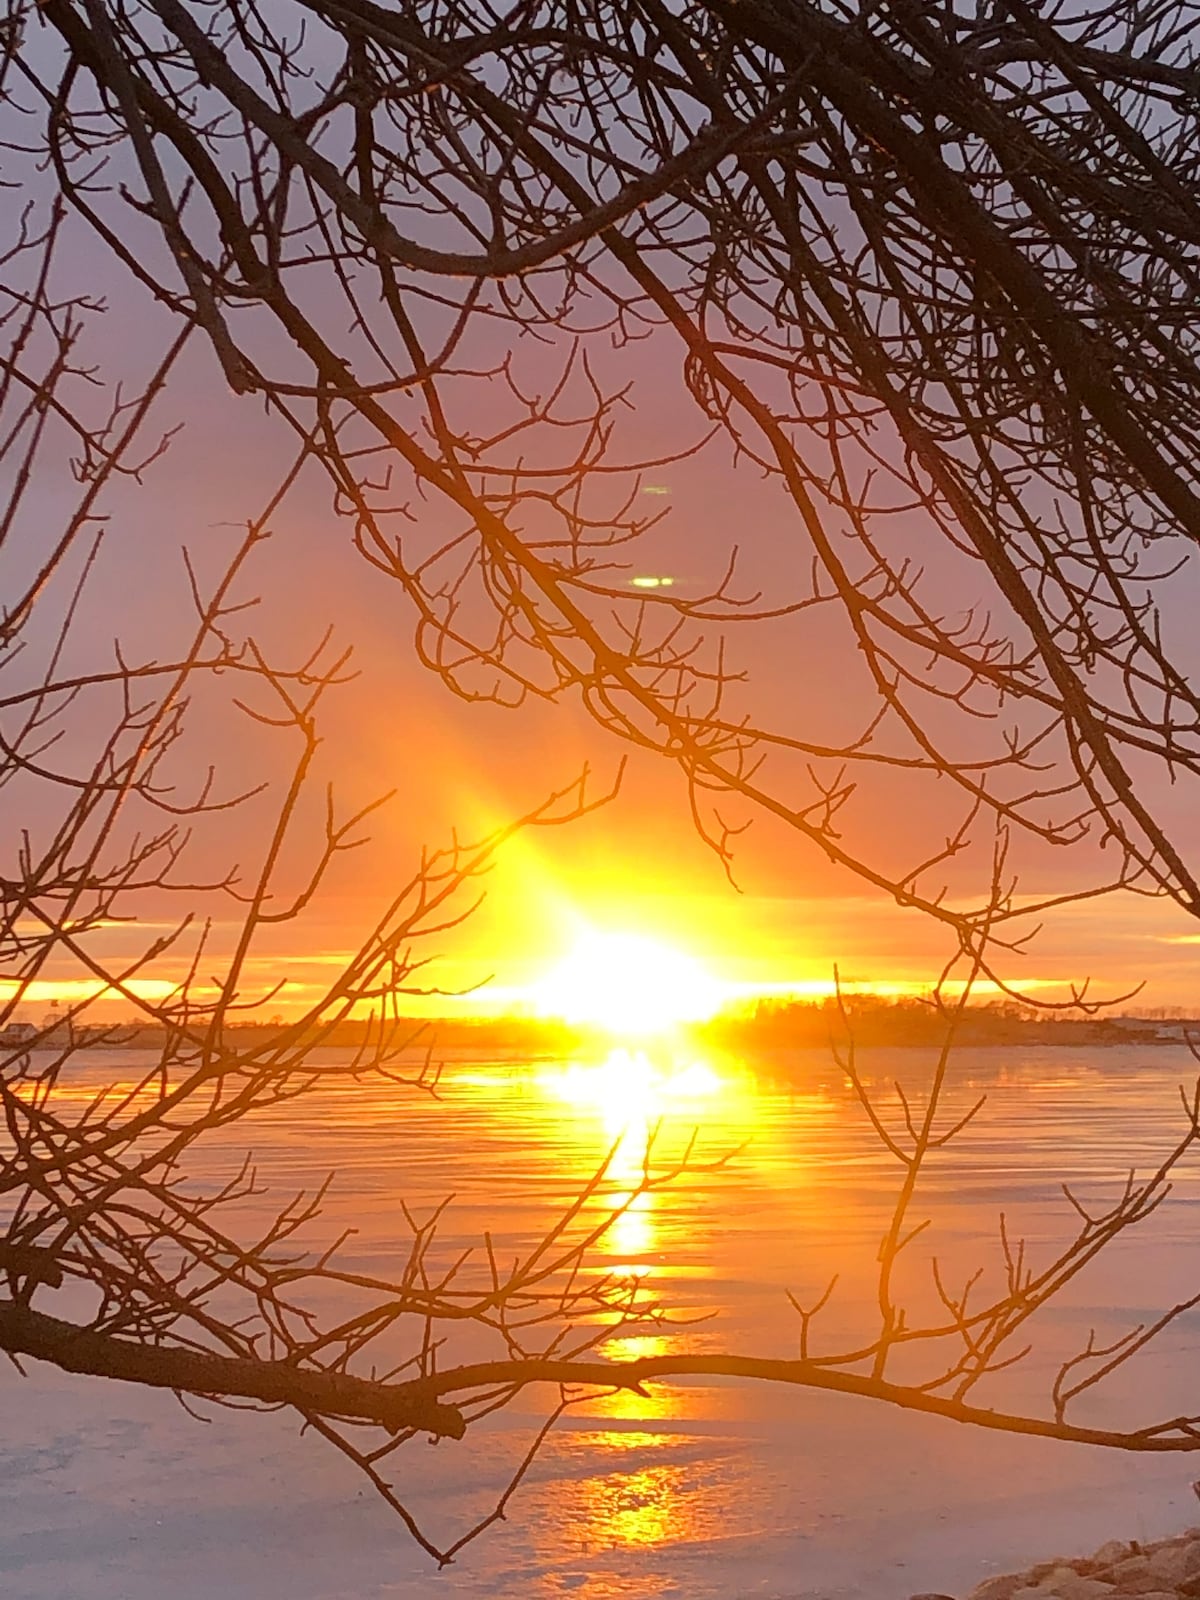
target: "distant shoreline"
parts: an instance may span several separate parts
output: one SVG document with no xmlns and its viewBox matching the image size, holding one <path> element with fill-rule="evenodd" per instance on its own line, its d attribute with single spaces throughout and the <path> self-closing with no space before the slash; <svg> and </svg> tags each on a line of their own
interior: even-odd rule
<svg viewBox="0 0 1200 1600">
<path fill-rule="evenodd" d="M 850 995 L 843 1011 L 835 1002 L 767 1001 L 748 1012 L 720 1014 L 709 1022 L 691 1025 L 672 1038 L 727 1051 L 772 1054 L 791 1049 L 854 1045 L 858 1048 L 936 1047 L 945 1042 L 947 1022 L 928 1002 L 910 999 L 891 1001 Z M 465 1018 L 460 1017 L 394 1018 L 381 1029 L 378 1022 L 349 1020 L 321 1028 L 309 1028 L 303 1041 L 316 1048 L 431 1051 L 465 1049 L 547 1058 L 619 1047 L 646 1048 L 658 1041 L 610 1035 L 601 1029 L 570 1026 L 553 1020 L 515 1016 Z M 1002 1003 L 967 1008 L 957 1023 L 955 1041 L 960 1046 L 1114 1047 L 1200 1044 L 1200 1018 L 1177 1016 L 1073 1016 Z M 0 1033 L 0 1050 L 160 1049 L 167 1038 L 165 1029 L 144 1025 L 77 1028 L 58 1022 L 52 1027 L 15 1026 Z M 240 1023 L 224 1029 L 225 1047 L 251 1046 L 290 1036 L 296 1024 L 280 1020 Z"/>
</svg>

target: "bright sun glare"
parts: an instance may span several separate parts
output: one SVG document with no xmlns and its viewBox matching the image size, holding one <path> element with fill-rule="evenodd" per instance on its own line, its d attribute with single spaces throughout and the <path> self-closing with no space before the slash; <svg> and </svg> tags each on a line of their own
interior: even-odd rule
<svg viewBox="0 0 1200 1600">
<path fill-rule="evenodd" d="M 704 1020 L 716 1013 L 725 997 L 721 984 L 695 959 L 654 939 L 630 934 L 591 932 L 581 937 L 568 955 L 532 987 L 531 995 L 540 1013 L 572 1023 L 590 1024 L 622 1036 L 661 1033 L 678 1024 Z"/>
</svg>

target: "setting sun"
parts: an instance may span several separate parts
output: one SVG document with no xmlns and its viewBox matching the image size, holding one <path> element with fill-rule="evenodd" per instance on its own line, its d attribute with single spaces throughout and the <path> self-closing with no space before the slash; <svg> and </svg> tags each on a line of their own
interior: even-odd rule
<svg viewBox="0 0 1200 1600">
<path fill-rule="evenodd" d="M 616 1034 L 637 1035 L 662 1032 L 679 1024 L 711 1018 L 726 997 L 722 984 L 690 955 L 650 938 L 632 934 L 591 932 L 581 937 L 569 954 L 529 990 L 539 1012 L 573 1023 L 591 1024 Z"/>
</svg>

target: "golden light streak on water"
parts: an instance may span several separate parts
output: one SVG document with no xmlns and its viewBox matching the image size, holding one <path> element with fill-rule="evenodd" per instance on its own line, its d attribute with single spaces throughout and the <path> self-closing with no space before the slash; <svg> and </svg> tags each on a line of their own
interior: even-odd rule
<svg viewBox="0 0 1200 1600">
<path fill-rule="evenodd" d="M 897 1164 L 874 1137 L 830 1053 L 813 1049 L 749 1066 L 668 1044 L 556 1065 L 448 1055 L 436 1098 L 384 1080 L 337 1078 L 308 1100 L 272 1108 L 197 1152 L 197 1181 L 225 1182 L 252 1147 L 264 1190 L 247 1201 L 246 1226 L 258 1226 L 278 1201 L 338 1173 L 310 1246 L 318 1251 L 350 1229 L 346 1250 L 361 1270 L 394 1274 L 408 1237 L 400 1200 L 422 1221 L 452 1195 L 439 1225 L 434 1265 L 476 1250 L 461 1271 L 486 1279 L 485 1229 L 506 1257 L 525 1254 L 613 1152 L 606 1188 L 590 1202 L 589 1224 L 640 1188 L 649 1134 L 653 1169 L 669 1168 L 700 1129 L 694 1168 L 611 1220 L 591 1256 L 596 1272 L 646 1269 L 641 1281 L 679 1317 L 659 1324 L 604 1326 L 599 1350 L 611 1359 L 641 1359 L 680 1349 L 744 1348 L 785 1356 L 796 1352 L 796 1319 L 784 1291 L 811 1302 L 837 1271 L 842 1276 L 816 1335 L 832 1349 L 861 1341 L 875 1324 L 874 1256 L 895 1195 Z M 1017 1564 L 1038 1549 L 1049 1504 L 1137 1529 L 1140 1515 L 1174 1517 L 1165 1492 L 1196 1475 L 1186 1462 L 1138 1463 L 1044 1452 L 1042 1442 L 983 1437 L 828 1397 L 701 1382 L 592 1396 L 562 1418 L 506 1525 L 471 1553 L 472 1571 L 504 1597 L 530 1595 L 535 1571 L 594 1600 L 646 1600 L 669 1594 L 716 1600 L 747 1589 L 791 1593 L 799 1553 L 810 1593 L 846 1592 L 877 1600 L 921 1586 L 893 1561 L 928 1555 L 939 1530 L 988 1514 L 999 1493 Z M 964 1050 L 955 1062 L 954 1104 L 961 1112 L 985 1089 L 989 1101 L 963 1142 L 932 1161 L 918 1198 L 935 1225 L 913 1245 L 905 1296 L 918 1316 L 932 1252 L 955 1282 L 977 1266 L 1003 1272 L 995 1228 L 1000 1208 L 1041 1256 L 1078 1222 L 1057 1184 L 1064 1178 L 1088 1197 L 1114 1193 L 1131 1161 L 1144 1171 L 1179 1134 L 1178 1085 L 1196 1066 L 1184 1049 Z M 1177 1296 L 1180 1277 L 1196 1274 L 1200 1174 L 1187 1166 L 1164 1207 L 1049 1319 L 1048 1360 L 1078 1347 L 1081 1326 L 1096 1325 L 1106 1338 Z M 437 1449 L 415 1457 L 432 1515 L 470 1522 L 493 1485 L 503 1484 L 543 1414 L 534 1393 L 472 1434 L 471 1452 Z M 316 1550 L 308 1595 L 338 1593 L 353 1562 L 362 1594 L 398 1556 L 394 1525 L 382 1514 L 373 1535 L 365 1516 L 332 1535 L 335 1559 Z M 1118 1415 L 1170 1414 L 1185 1407 L 1194 1375 L 1194 1329 L 1188 1328 L 1117 1390 Z M 93 1051 L 71 1065 L 60 1087 L 67 1105 L 87 1104 L 104 1083 L 129 1091 L 154 1061 L 151 1052 Z M 898 1080 L 918 1104 L 931 1064 L 921 1050 L 865 1051 L 860 1064 L 894 1125 Z M 170 1496 L 152 1462 L 128 1493 L 145 1507 L 152 1539 L 186 1544 L 194 1495 Z M 222 1492 L 250 1505 L 263 1486 L 258 1458 L 236 1442 L 220 1460 Z M 39 1412 L 20 1442 L 22 1483 L 44 1478 L 59 1503 L 62 1465 L 39 1466 L 46 1424 Z M 89 1492 L 125 1459 L 99 1432 L 92 1453 L 80 1447 L 79 1481 Z M 1000 1540 L 971 1549 L 936 1585 L 968 1590 L 983 1558 L 1005 1560 Z M 310 1460 L 285 1429 L 277 1458 L 280 1484 L 295 1485 Z M 306 1502 L 269 1552 L 271 1570 L 307 1535 L 312 1509 Z M 60 1544 L 47 1543 L 45 1593 L 62 1593 Z M 429 1575 L 416 1559 L 401 1594 L 425 1595 Z M 81 1407 L 136 1403 L 93 1387 Z M 268 1592 L 267 1558 L 238 1592 Z M 719 1172 L 704 1165 L 729 1150 L 738 1154 Z M 1082 1533 L 1068 1532 L 1063 1543 L 1090 1549 Z M 349 1064 L 350 1052 L 328 1052 L 328 1064 Z M 273 1486 L 261 1518 L 279 1510 Z M 1046 1368 L 1027 1380 L 1040 1396 Z"/>
<path fill-rule="evenodd" d="M 634 1472 L 591 1477 L 582 1484 L 579 1510 L 589 1529 L 602 1532 L 609 1547 L 643 1549 L 689 1538 L 695 1533 L 687 1514 L 688 1500 L 683 1491 L 683 1475 L 677 1466 L 650 1466 Z"/>
</svg>

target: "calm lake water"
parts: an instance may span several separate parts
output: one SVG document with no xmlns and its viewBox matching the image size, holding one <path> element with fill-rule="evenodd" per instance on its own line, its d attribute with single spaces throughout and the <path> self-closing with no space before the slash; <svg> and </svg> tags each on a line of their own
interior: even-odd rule
<svg viewBox="0 0 1200 1600">
<path fill-rule="evenodd" d="M 502 1522 L 439 1576 L 345 1463 L 285 1417 L 216 1412 L 205 1426 L 168 1398 L 31 1368 L 27 1381 L 8 1375 L 0 1447 L 0 1590 L 8 1600 L 199 1600 L 214 1596 L 327 1600 L 436 1595 L 634 1597 L 899 1597 L 927 1589 L 963 1592 L 987 1573 L 1089 1548 L 1112 1535 L 1151 1538 L 1200 1520 L 1190 1486 L 1200 1459 L 1120 1455 L 981 1432 L 843 1397 L 712 1382 L 656 1385 L 651 1395 L 596 1398 L 562 1420 Z M 616 1219 L 596 1249 L 595 1268 L 640 1276 L 681 1322 L 608 1340 L 611 1356 L 685 1348 L 796 1355 L 799 1325 L 786 1291 L 809 1302 L 840 1275 L 813 1342 L 839 1348 L 873 1331 L 875 1254 L 898 1182 L 898 1167 L 866 1125 L 841 1072 L 826 1051 L 800 1051 L 765 1065 L 676 1050 L 574 1063 L 447 1061 L 436 1099 L 389 1085 L 348 1085 L 259 1120 L 205 1158 L 216 1177 L 249 1147 L 278 1200 L 333 1171 L 337 1180 L 313 1247 L 353 1226 L 342 1256 L 347 1265 L 396 1272 L 409 1245 L 400 1200 L 421 1217 L 449 1198 L 436 1254 L 447 1263 L 491 1231 L 498 1255 L 521 1251 L 544 1230 L 614 1146 L 611 1191 L 635 1183 L 652 1128 L 655 1161 L 669 1166 L 695 1133 L 697 1167 Z M 963 1112 L 983 1092 L 988 1103 L 959 1142 L 932 1159 L 912 1216 L 931 1222 L 906 1259 L 902 1292 L 915 1318 L 931 1305 L 930 1257 L 955 1284 L 979 1266 L 997 1284 L 1000 1212 L 1036 1263 L 1071 1235 L 1076 1217 L 1060 1190 L 1064 1180 L 1085 1202 L 1114 1198 L 1129 1168 L 1154 1166 L 1184 1126 L 1177 1090 L 1198 1067 L 1181 1046 L 1078 1052 L 1004 1048 L 960 1051 L 949 1105 Z M 1189 1158 L 1168 1201 L 1044 1312 L 1029 1358 L 976 1397 L 983 1404 L 1041 1406 L 1057 1364 L 1096 1328 L 1098 1343 L 1200 1289 L 1197 1164 Z M 397 1459 L 396 1484 L 441 1542 L 472 1521 L 521 1456 L 548 1400 L 534 1391 L 457 1443 L 414 1444 Z M 1191 1314 L 1077 1414 L 1080 1421 L 1120 1426 L 1194 1409 L 1198 1318 Z M 872 1050 L 861 1064 L 891 1115 L 897 1078 L 918 1098 L 930 1064 L 923 1052 Z M 105 1053 L 88 1064 L 89 1083 L 137 1067 Z M 442 1366 L 476 1351 L 447 1349 Z"/>
</svg>

